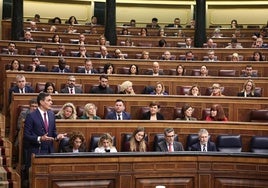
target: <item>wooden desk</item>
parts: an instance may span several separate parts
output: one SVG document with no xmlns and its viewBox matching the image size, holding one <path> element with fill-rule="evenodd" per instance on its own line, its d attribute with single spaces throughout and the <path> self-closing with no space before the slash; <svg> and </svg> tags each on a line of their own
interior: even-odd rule
<svg viewBox="0 0 268 188">
<path fill-rule="evenodd" d="M 212 154 L 200 155 L 193 153 L 182 152 L 180 153 L 134 153 L 98 154 L 81 154 L 77 155 L 67 154 L 41 155 L 33 156 L 32 161 L 31 187 L 36 188 L 59 187 L 57 188 L 72 187 L 94 187 L 117 188 L 154 188 L 158 185 L 163 185 L 167 187 L 190 187 L 199 188 L 208 187 L 212 188 L 227 187 L 242 187 L 263 188 L 267 187 L 267 181 L 268 175 L 267 170 L 267 156 L 259 156 L 247 154 Z"/>
</svg>

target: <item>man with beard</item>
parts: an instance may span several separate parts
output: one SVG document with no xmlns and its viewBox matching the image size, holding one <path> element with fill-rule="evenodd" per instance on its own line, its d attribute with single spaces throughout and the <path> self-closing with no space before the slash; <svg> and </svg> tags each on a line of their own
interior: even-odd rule
<svg viewBox="0 0 268 188">
<path fill-rule="evenodd" d="M 76 80 L 74 76 L 69 76 L 68 79 L 66 86 L 66 87 L 61 90 L 61 93 L 66 93 L 73 94 L 82 93 L 82 89 L 76 86 L 75 83 Z"/>
<path fill-rule="evenodd" d="M 100 75 L 99 81 L 99 85 L 94 87 L 90 90 L 90 93 L 101 94 L 114 94 L 114 90 L 111 88 L 109 86 L 108 80 L 108 76 L 103 74 L 104 75 Z"/>
</svg>

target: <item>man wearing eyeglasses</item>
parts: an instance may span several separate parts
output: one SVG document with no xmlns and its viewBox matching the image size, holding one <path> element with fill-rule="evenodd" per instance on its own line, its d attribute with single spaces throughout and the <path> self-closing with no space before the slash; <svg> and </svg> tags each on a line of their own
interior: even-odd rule
<svg viewBox="0 0 268 188">
<path fill-rule="evenodd" d="M 173 128 L 165 128 L 164 131 L 164 135 L 165 139 L 157 144 L 156 151 L 169 152 L 180 151 L 184 151 L 183 147 L 181 143 L 177 141 L 174 141 L 175 136 L 175 132 Z"/>
<path fill-rule="evenodd" d="M 196 142 L 198 143 L 192 145 L 191 147 L 191 151 L 200 151 L 204 152 L 211 151 L 217 151 L 216 146 L 214 142 L 209 141 L 209 134 L 207 130 L 205 129 L 200 129 L 200 130 L 198 134 L 199 138 L 199 142 Z"/>
</svg>

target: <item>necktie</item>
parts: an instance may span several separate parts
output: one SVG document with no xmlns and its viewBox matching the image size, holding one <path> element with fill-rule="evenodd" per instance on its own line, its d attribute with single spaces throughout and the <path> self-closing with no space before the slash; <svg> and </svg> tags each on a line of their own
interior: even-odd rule
<svg viewBox="0 0 268 188">
<path fill-rule="evenodd" d="M 172 145 L 173 144 L 169 143 L 168 152 L 172 152 Z"/>
<path fill-rule="evenodd" d="M 206 152 L 206 144 L 203 144 L 203 146 L 202 151 L 205 152 Z"/>
<path fill-rule="evenodd" d="M 45 115 L 47 115 L 45 111 L 44 116 L 44 123 L 46 131 L 47 133 L 48 131 L 48 123 L 47 116 Z"/>
<path fill-rule="evenodd" d="M 24 90 L 22 89 L 20 89 L 20 93 L 24 93 Z"/>
<path fill-rule="evenodd" d="M 118 114 L 118 120 L 121 120 L 121 116 L 122 115 Z"/>
<path fill-rule="evenodd" d="M 73 88 L 71 88 L 70 91 L 71 94 L 73 94 Z"/>
</svg>

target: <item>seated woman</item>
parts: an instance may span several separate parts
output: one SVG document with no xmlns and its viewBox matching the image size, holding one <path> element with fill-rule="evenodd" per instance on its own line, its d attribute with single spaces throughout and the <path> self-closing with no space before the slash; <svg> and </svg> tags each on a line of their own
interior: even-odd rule
<svg viewBox="0 0 268 188">
<path fill-rule="evenodd" d="M 264 59 L 262 53 L 263 52 L 257 51 L 253 52 L 253 54 L 251 60 L 252 61 L 264 61 Z"/>
<path fill-rule="evenodd" d="M 132 83 L 133 82 L 127 81 L 123 82 L 120 86 L 120 92 L 118 93 L 123 94 L 133 94 L 131 95 L 135 94 L 135 93 L 132 86 L 133 86 Z"/>
<path fill-rule="evenodd" d="M 253 80 L 250 79 L 248 80 L 244 83 L 242 91 L 237 94 L 237 96 L 242 97 L 261 97 L 261 95 L 255 91 L 255 84 Z"/>
<path fill-rule="evenodd" d="M 226 95 L 223 95 L 221 89 L 220 84 L 216 83 L 214 83 L 211 88 L 212 88 L 211 96 L 224 96 Z"/>
<path fill-rule="evenodd" d="M 55 43 L 59 44 L 60 42 L 61 44 L 61 39 L 59 35 L 60 34 L 54 34 L 52 38 L 52 42 Z"/>
<path fill-rule="evenodd" d="M 86 152 L 85 141 L 85 136 L 80 132 L 73 132 L 70 137 L 69 142 L 69 144 L 65 147 L 63 148 L 63 152 L 71 152 L 73 153 Z"/>
<path fill-rule="evenodd" d="M 180 66 L 179 64 L 176 68 L 176 75 L 179 76 L 184 76 L 186 71 L 185 70 L 184 66 L 180 64 Z"/>
<path fill-rule="evenodd" d="M 109 63 L 108 63 L 104 65 L 104 74 L 114 74 L 115 72 L 114 73 L 114 68 L 113 64 Z"/>
<path fill-rule="evenodd" d="M 227 117 L 226 117 L 223 109 L 221 105 L 219 104 L 216 104 L 212 105 L 212 106 L 210 110 L 210 115 L 206 117 L 206 121 L 228 121 Z"/>
<path fill-rule="evenodd" d="M 133 132 L 131 137 L 129 141 L 125 143 L 124 147 L 124 151 L 137 152 L 144 152 L 148 151 L 148 145 L 146 141 L 145 140 L 145 131 L 144 127 L 137 127 Z"/>
<path fill-rule="evenodd" d="M 147 36 L 148 34 L 147 28 L 141 28 L 140 33 L 138 33 L 138 35 L 143 36 Z"/>
<path fill-rule="evenodd" d="M 84 107 L 83 117 L 82 115 L 80 118 L 80 119 L 95 120 L 101 119 L 100 117 L 96 115 L 97 107 L 96 108 L 95 104 L 91 103 L 87 103 Z"/>
<path fill-rule="evenodd" d="M 231 61 L 234 62 L 238 62 L 239 60 L 239 54 L 237 53 L 233 53 L 231 57 Z"/>
<path fill-rule="evenodd" d="M 139 73 L 139 69 L 137 65 L 136 64 L 132 64 L 131 66 L 130 64 L 129 71 L 129 75 L 138 75 Z"/>
<path fill-rule="evenodd" d="M 164 120 L 164 116 L 163 115 L 159 113 L 160 109 L 160 105 L 159 104 L 155 102 L 151 102 L 149 105 L 149 111 L 143 114 L 142 120 Z"/>
<path fill-rule="evenodd" d="M 155 87 L 154 91 L 149 94 L 156 95 L 167 95 L 169 94 L 165 91 L 165 87 L 163 83 L 161 82 L 157 82 Z"/>
<path fill-rule="evenodd" d="M 11 61 L 10 66 L 8 70 L 5 71 L 9 72 L 16 72 L 23 71 L 21 65 L 20 61 L 17 59 L 15 59 Z"/>
<path fill-rule="evenodd" d="M 100 138 L 99 143 L 98 141 L 98 145 L 97 149 L 96 147 L 94 152 L 98 153 L 113 152 L 117 152 L 117 150 L 113 145 L 113 141 L 112 136 L 108 133 L 103 134 Z"/>
<path fill-rule="evenodd" d="M 122 28 L 121 32 L 119 33 L 122 35 L 129 35 L 129 32 L 127 28 Z"/>
<path fill-rule="evenodd" d="M 195 96 L 201 96 L 200 89 L 198 85 L 193 85 L 190 89 L 188 95 Z"/>
<path fill-rule="evenodd" d="M 65 103 L 61 109 L 55 116 L 56 119 L 76 119 L 77 117 L 77 113 L 75 107 L 72 103 Z"/>
<path fill-rule="evenodd" d="M 50 82 L 46 82 L 43 92 L 53 94 L 58 94 L 58 92 L 56 91 L 54 83 Z"/>
<path fill-rule="evenodd" d="M 181 110 L 181 116 L 182 114 L 181 118 L 177 118 L 176 120 L 181 120 L 192 121 L 196 121 L 197 119 L 193 117 L 192 118 L 193 111 L 194 113 L 194 109 L 191 105 L 187 104 L 184 104 L 184 105 Z"/>
</svg>

